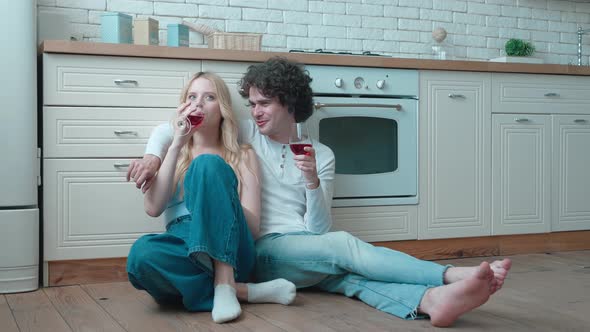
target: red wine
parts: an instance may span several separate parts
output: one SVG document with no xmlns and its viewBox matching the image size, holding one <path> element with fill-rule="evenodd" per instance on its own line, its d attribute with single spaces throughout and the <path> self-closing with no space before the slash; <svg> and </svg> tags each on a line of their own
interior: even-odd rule
<svg viewBox="0 0 590 332">
<path fill-rule="evenodd" d="M 305 147 L 310 147 L 313 145 L 306 143 L 302 144 L 296 143 L 298 144 L 290 144 L 290 148 L 293 153 L 297 155 L 309 155 L 309 152 L 304 150 Z"/>
<path fill-rule="evenodd" d="M 190 121 L 192 129 L 193 128 L 195 128 L 199 126 L 202 122 L 204 118 L 204 114 L 200 113 L 196 113 L 198 114 L 192 114 L 188 116 L 188 120 Z"/>
</svg>

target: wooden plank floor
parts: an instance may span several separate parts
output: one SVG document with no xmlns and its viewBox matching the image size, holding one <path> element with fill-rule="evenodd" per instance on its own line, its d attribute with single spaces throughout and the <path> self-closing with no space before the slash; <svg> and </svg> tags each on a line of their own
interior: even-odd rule
<svg viewBox="0 0 590 332">
<path fill-rule="evenodd" d="M 372 308 L 357 300 L 347 298 L 343 296 L 311 291 L 299 291 L 295 303 L 290 306 L 267 304 L 244 304 L 242 317 L 233 323 L 220 325 L 213 323 L 209 313 L 191 313 L 184 311 L 182 307 L 160 307 L 145 292 L 137 291 L 127 282 L 107 283 L 47 288 L 28 293 L 0 295 L 0 327 L 1 332 L 18 331 L 48 331 L 52 332 L 73 331 L 250 331 L 272 332 L 277 331 L 426 331 L 435 330 L 427 320 L 405 321 Z M 573 251 L 548 254 L 532 254 L 512 256 L 513 268 L 503 289 L 482 307 L 461 317 L 449 331 L 590 331 L 590 251 Z M 480 257 L 442 261 L 438 262 L 460 266 L 472 265 L 481 262 Z"/>
</svg>

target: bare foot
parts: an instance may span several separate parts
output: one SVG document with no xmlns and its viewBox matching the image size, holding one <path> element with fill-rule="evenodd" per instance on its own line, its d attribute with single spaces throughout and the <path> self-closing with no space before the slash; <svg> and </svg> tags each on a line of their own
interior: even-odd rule
<svg viewBox="0 0 590 332">
<path fill-rule="evenodd" d="M 497 260 L 491 263 L 490 266 L 491 269 L 494 273 L 494 283 L 491 288 L 492 288 L 492 294 L 501 288 L 511 267 L 512 263 L 510 259 L 506 258 L 502 260 Z M 471 276 L 478 267 L 452 267 L 446 270 L 444 277 L 444 284 L 450 284 L 462 280 Z"/>
<path fill-rule="evenodd" d="M 492 292 L 492 294 L 501 288 L 504 282 L 511 267 L 512 263 L 510 259 L 507 258 L 500 261 L 495 261 L 490 264 L 491 269 L 494 273 L 494 279 L 496 280 L 497 284 L 495 288 Z"/>
<path fill-rule="evenodd" d="M 483 262 L 477 267 L 473 268 L 473 273 L 468 277 L 456 282 L 450 284 L 429 289 L 423 297 L 419 307 L 421 312 L 429 315 L 432 326 L 443 327 L 450 326 L 459 316 L 482 305 L 489 299 L 495 278 L 494 273 L 488 262 Z"/>
</svg>

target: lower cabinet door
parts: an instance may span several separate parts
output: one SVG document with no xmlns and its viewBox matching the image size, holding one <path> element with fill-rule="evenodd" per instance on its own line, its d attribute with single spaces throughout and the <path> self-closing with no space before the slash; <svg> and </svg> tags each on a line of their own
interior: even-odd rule
<svg viewBox="0 0 590 332">
<path fill-rule="evenodd" d="M 126 182 L 125 176 L 129 159 L 44 159 L 43 214 L 44 261 L 101 258 L 114 257 L 126 257 L 135 240 L 145 234 L 162 232 L 164 228 L 163 218 L 150 218 L 143 210 L 143 195 L 133 182 Z"/>
<path fill-rule="evenodd" d="M 553 115 L 553 122 L 553 182 L 554 186 L 553 193 L 553 208 L 552 231 L 590 230 L 590 178 L 589 174 L 590 166 L 590 115 Z"/>
<path fill-rule="evenodd" d="M 551 217 L 551 115 L 514 114 L 492 114 L 492 235 L 518 234 L 529 233 L 545 233 L 551 230 Z"/>
<path fill-rule="evenodd" d="M 420 85 L 420 163 L 419 179 L 420 205 L 418 209 L 418 239 L 450 238 L 461 237 L 487 236 L 491 235 L 490 214 L 490 156 L 490 129 L 491 125 L 489 88 L 491 76 L 487 73 L 467 73 L 427 71 L 421 72 Z"/>
</svg>

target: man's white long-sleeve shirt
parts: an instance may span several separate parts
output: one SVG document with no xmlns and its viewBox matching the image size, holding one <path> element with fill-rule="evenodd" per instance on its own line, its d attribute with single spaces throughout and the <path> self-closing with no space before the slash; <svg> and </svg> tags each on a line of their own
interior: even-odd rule
<svg viewBox="0 0 590 332">
<path fill-rule="evenodd" d="M 332 223 L 330 210 L 333 193 L 333 186 L 335 167 L 335 160 L 333 152 L 326 146 L 316 141 L 312 142 L 316 153 L 316 166 L 321 185 L 315 189 L 307 189 L 301 172 L 295 165 L 294 156 L 288 145 L 273 141 L 265 135 L 261 135 L 253 121 L 242 121 L 240 125 L 240 137 L 242 142 L 251 144 L 258 155 L 261 172 L 261 215 L 260 236 L 272 233 L 285 233 L 303 231 L 322 233 L 329 231 Z M 162 159 L 172 139 L 172 132 L 169 125 L 162 125 L 154 129 L 146 148 L 146 154 L 154 154 Z"/>
</svg>

